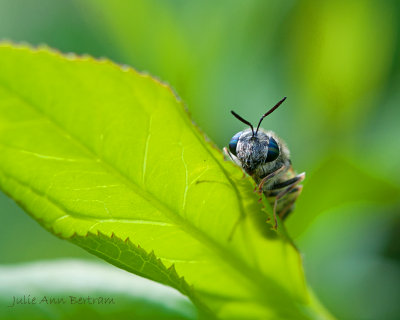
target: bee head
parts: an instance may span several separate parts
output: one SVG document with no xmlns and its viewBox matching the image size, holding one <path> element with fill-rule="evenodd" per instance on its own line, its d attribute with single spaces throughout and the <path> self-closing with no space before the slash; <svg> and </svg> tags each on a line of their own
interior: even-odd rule
<svg viewBox="0 0 400 320">
<path fill-rule="evenodd" d="M 233 136 L 229 144 L 229 149 L 232 154 L 236 156 L 241 163 L 243 168 L 250 174 L 260 165 L 275 161 L 278 157 L 280 153 L 279 144 L 270 133 L 260 129 L 254 137 L 251 129 L 246 129 L 246 130 L 239 132 Z"/>
<path fill-rule="evenodd" d="M 240 162 L 245 170 L 251 175 L 259 165 L 273 162 L 280 156 L 280 148 L 278 143 L 274 138 L 271 132 L 267 132 L 259 128 L 261 123 L 264 118 L 278 108 L 282 102 L 287 98 L 285 97 L 275 105 L 275 106 L 262 116 L 255 131 L 251 123 L 244 119 L 234 112 L 231 111 L 236 118 L 242 122 L 250 126 L 250 128 L 235 134 L 232 138 L 229 144 L 229 150 Z"/>
</svg>

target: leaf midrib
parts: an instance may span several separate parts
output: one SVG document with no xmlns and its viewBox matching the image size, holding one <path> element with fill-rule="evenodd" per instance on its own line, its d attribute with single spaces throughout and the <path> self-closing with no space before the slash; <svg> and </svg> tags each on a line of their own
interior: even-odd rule
<svg viewBox="0 0 400 320">
<path fill-rule="evenodd" d="M 0 81 L 0 85 L 11 94 L 14 95 L 34 110 L 43 117 L 49 121 L 62 136 L 67 138 L 90 155 L 94 159 L 104 167 L 104 169 L 115 175 L 124 183 L 129 187 L 137 194 L 147 201 L 158 210 L 163 213 L 172 221 L 190 236 L 195 238 L 201 243 L 207 243 L 207 247 L 212 249 L 223 263 L 229 267 L 237 271 L 248 282 L 254 287 L 257 288 L 257 292 L 264 295 L 267 301 L 269 297 L 264 292 L 264 282 L 279 287 L 287 296 L 286 289 L 275 283 L 273 279 L 266 276 L 258 270 L 251 267 L 225 247 L 221 246 L 218 242 L 208 236 L 202 231 L 195 227 L 172 210 L 164 203 L 160 201 L 150 191 L 144 191 L 140 188 L 132 181 L 128 179 L 125 175 L 116 168 L 111 165 L 104 159 L 99 156 L 88 146 L 68 131 L 52 117 L 44 112 L 37 106 L 30 99 L 15 91 L 2 81 Z M 216 159 L 201 140 L 198 133 L 194 132 L 194 134 L 213 159 L 222 170 L 236 192 L 240 200 L 240 194 L 232 181 Z M 265 280 L 260 282 L 260 278 Z M 132 68 L 130 71 L 135 72 Z M 190 124 L 189 128 L 194 124 Z M 245 210 L 242 206 L 241 210 Z M 142 77 L 140 73 L 137 74 Z"/>
</svg>

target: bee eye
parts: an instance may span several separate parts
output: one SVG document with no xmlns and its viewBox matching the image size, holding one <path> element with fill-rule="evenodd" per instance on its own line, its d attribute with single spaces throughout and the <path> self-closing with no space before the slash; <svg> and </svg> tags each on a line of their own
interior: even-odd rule
<svg viewBox="0 0 400 320">
<path fill-rule="evenodd" d="M 265 161 L 265 162 L 269 162 L 273 161 L 277 159 L 279 155 L 279 147 L 276 141 L 271 137 L 270 137 L 268 146 L 268 150 L 267 157 Z"/>
<path fill-rule="evenodd" d="M 235 134 L 232 138 L 229 144 L 229 148 L 230 152 L 236 156 L 236 149 L 239 138 L 241 136 L 242 132 L 239 132 Z"/>
</svg>

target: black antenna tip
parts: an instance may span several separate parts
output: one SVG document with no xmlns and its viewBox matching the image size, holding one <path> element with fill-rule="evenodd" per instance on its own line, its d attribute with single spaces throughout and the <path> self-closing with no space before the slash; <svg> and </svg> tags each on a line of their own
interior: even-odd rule
<svg viewBox="0 0 400 320">
<path fill-rule="evenodd" d="M 231 113 L 240 121 L 250 126 L 250 127 L 252 131 L 253 137 L 254 135 L 254 129 L 251 123 L 240 116 L 232 110 L 231 109 Z"/>
<path fill-rule="evenodd" d="M 285 101 L 287 97 L 285 97 L 282 99 L 273 107 L 266 113 L 262 116 L 260 120 L 256 129 L 256 130 L 255 134 L 257 135 L 258 130 L 264 118 L 270 114 L 275 110 Z"/>
</svg>

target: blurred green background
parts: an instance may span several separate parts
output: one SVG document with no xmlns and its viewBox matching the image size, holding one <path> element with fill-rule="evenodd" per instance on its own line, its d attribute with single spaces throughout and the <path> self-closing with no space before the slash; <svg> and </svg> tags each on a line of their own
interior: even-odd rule
<svg viewBox="0 0 400 320">
<path fill-rule="evenodd" d="M 46 44 L 62 51 L 104 57 L 149 73 L 170 84 L 184 101 L 194 120 L 220 148 L 227 145 L 230 138 L 244 126 L 228 112 L 232 109 L 255 124 L 264 112 L 284 96 L 289 97 L 284 105 L 263 123 L 264 128 L 276 131 L 289 145 L 295 170 L 308 173 L 296 210 L 286 221 L 287 229 L 302 252 L 308 281 L 323 304 L 339 319 L 400 319 L 400 163 L 400 4 L 398 0 L 374 1 L 370 0 L 356 1 L 281 1 L 277 0 L 221 1 L 145 0 L 141 1 L 71 0 L 0 0 L 0 38 L 37 45 Z M 6 265 L 29 261 L 67 257 L 94 258 L 82 250 L 49 234 L 5 196 L 0 194 L 0 264 Z"/>
</svg>

